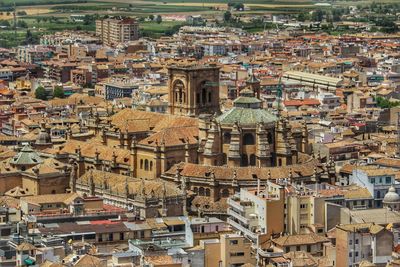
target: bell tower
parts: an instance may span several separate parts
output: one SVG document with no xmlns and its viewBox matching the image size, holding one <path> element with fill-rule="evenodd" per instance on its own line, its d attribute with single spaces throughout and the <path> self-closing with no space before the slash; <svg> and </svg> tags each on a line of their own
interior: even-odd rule
<svg viewBox="0 0 400 267">
<path fill-rule="evenodd" d="M 219 102 L 219 67 L 216 65 L 201 65 L 192 64 L 188 65 L 172 65 L 168 67 L 169 83 L 168 81 L 169 93 L 169 101 L 168 110 L 170 114 L 190 116 L 197 116 L 201 114 L 211 114 L 220 113 Z"/>
</svg>

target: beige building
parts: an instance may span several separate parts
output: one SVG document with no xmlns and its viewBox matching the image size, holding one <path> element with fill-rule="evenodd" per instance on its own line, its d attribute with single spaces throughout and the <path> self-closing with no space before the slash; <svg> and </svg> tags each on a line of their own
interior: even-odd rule
<svg viewBox="0 0 400 267">
<path fill-rule="evenodd" d="M 216 266 L 223 267 L 240 266 L 247 264 L 246 266 L 255 266 L 256 260 L 255 256 L 252 255 L 251 242 L 243 236 L 236 234 L 222 234 L 219 239 L 215 239 L 201 240 L 199 245 L 189 250 L 191 256 L 190 257 L 191 262 L 197 267 L 196 263 L 199 263 L 206 267 L 212 267 Z"/>
<path fill-rule="evenodd" d="M 271 235 L 280 233 L 284 231 L 284 206 L 285 200 L 284 191 L 282 187 L 267 180 L 267 184 L 261 190 L 261 186 L 259 186 L 255 189 L 241 189 L 239 195 L 236 195 L 228 199 L 228 216 L 229 214 L 228 223 L 235 229 L 242 232 L 245 236 L 252 240 L 254 244 L 259 244 L 263 240 L 268 239 Z"/>
<path fill-rule="evenodd" d="M 290 234 L 304 234 L 309 232 L 324 233 L 325 217 L 325 203 L 326 197 L 321 196 L 311 191 L 301 191 L 299 192 L 293 193 L 287 197 L 286 208 L 286 232 Z"/>
<path fill-rule="evenodd" d="M 131 41 L 137 40 L 139 36 L 138 35 L 139 28 L 136 20 L 131 18 L 120 18 L 122 19 L 115 18 L 108 18 L 110 19 L 96 20 L 96 35 L 99 36 L 103 43 L 108 46 L 114 46 L 121 43 L 125 43 Z"/>
<path fill-rule="evenodd" d="M 325 237 L 312 233 L 310 234 L 296 235 L 292 235 L 282 236 L 278 238 L 272 240 L 273 248 L 274 246 L 274 251 L 277 251 L 286 253 L 298 251 L 305 251 L 313 255 L 317 255 L 322 256 L 323 247 L 324 243 L 328 243 L 329 239 Z"/>
<path fill-rule="evenodd" d="M 360 262 L 365 260 L 369 261 L 377 266 L 386 266 L 386 263 L 391 260 L 393 243 L 393 233 L 388 230 L 384 227 L 373 223 L 362 223 L 358 224 L 354 224 L 338 225 L 336 228 L 336 266 L 359 266 Z"/>
</svg>

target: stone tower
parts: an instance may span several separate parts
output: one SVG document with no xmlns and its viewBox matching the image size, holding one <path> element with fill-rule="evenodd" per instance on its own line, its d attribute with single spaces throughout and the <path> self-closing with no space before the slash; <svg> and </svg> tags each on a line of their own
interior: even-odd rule
<svg viewBox="0 0 400 267">
<path fill-rule="evenodd" d="M 169 103 L 168 110 L 170 114 L 190 116 L 197 116 L 200 114 L 208 113 L 209 114 L 220 113 L 219 104 L 219 67 L 215 65 L 198 65 L 192 64 L 190 65 L 172 65 L 168 67 L 169 80 L 168 84 L 169 90 Z"/>
</svg>

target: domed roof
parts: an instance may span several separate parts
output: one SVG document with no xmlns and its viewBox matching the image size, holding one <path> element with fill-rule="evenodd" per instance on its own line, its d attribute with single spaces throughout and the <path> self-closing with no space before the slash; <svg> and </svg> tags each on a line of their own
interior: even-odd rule
<svg viewBox="0 0 400 267">
<path fill-rule="evenodd" d="M 42 124 L 41 127 L 40 133 L 39 133 L 35 142 L 35 145 L 47 145 L 52 144 L 51 137 L 47 130 L 46 129 L 44 124 Z"/>
<path fill-rule="evenodd" d="M 43 162 L 43 159 L 28 145 L 27 145 L 22 148 L 20 152 L 10 160 L 10 164 L 14 166 L 18 165 L 22 166 L 29 165 L 27 166 L 36 165 Z"/>
<path fill-rule="evenodd" d="M 389 188 L 389 189 L 385 196 L 384 195 L 383 203 L 398 203 L 400 202 L 400 198 L 399 194 L 397 194 L 396 190 L 393 185 Z"/>
</svg>

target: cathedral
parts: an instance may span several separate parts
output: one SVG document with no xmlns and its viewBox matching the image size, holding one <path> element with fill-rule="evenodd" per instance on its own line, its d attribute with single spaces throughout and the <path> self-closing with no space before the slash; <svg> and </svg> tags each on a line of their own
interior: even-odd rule
<svg viewBox="0 0 400 267">
<path fill-rule="evenodd" d="M 334 165 L 329 162 L 322 164 L 320 159 L 309 156 L 308 132 L 306 123 L 291 122 L 281 113 L 280 104 L 275 111 L 264 108 L 260 95 L 260 82 L 251 74 L 244 87 L 238 89 L 238 97 L 234 100 L 230 109 L 224 112 L 220 112 L 219 69 L 216 65 L 172 65 L 168 68 L 169 82 L 169 114 L 156 113 L 127 108 L 120 110 L 113 114 L 101 114 L 95 109 L 84 123 L 84 128 L 94 136 L 81 140 L 80 135 L 68 134 L 66 142 L 56 149 L 46 149 L 48 142 L 44 139 L 36 144 L 44 148 L 43 153 L 59 161 L 76 167 L 74 182 L 70 187 L 86 194 L 90 193 L 111 199 L 111 195 L 135 195 L 135 201 L 141 198 L 146 199 L 147 193 L 142 196 L 131 189 L 125 191 L 119 188 L 126 188 L 139 184 L 136 179 L 128 183 L 120 182 L 120 187 L 109 190 L 101 173 L 109 173 L 122 178 L 153 180 L 157 182 L 159 189 L 161 179 L 173 184 L 183 192 L 188 192 L 192 200 L 187 205 L 207 205 L 203 210 L 226 210 L 222 201 L 243 187 L 252 187 L 269 179 L 289 182 L 334 181 Z M 92 183 L 88 171 L 101 178 Z M 163 207 L 161 196 L 158 207 Z M 80 177 L 89 177 L 86 182 Z M 181 198 L 179 193 L 172 198 Z M 154 211 L 145 211 L 150 214 Z"/>
<path fill-rule="evenodd" d="M 173 66 L 169 68 L 169 112 L 174 115 L 198 116 L 199 130 L 198 158 L 196 162 L 206 165 L 215 166 L 226 165 L 230 167 L 249 166 L 265 167 L 276 166 L 284 166 L 297 163 L 298 152 L 306 153 L 308 146 L 307 128 L 304 123 L 302 130 L 294 132 L 286 119 L 280 116 L 276 116 L 269 110 L 263 108 L 263 103 L 260 97 L 260 81 L 252 74 L 246 82 L 246 86 L 240 90 L 239 95 L 233 102 L 233 108 L 220 115 L 219 90 L 219 69 L 214 66 L 204 66 L 192 65 L 184 67 Z"/>
</svg>

